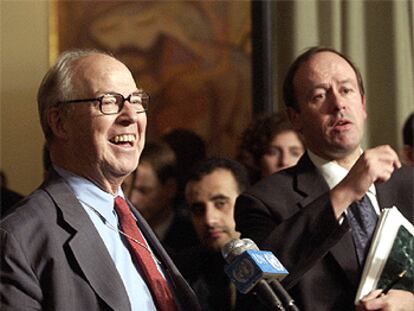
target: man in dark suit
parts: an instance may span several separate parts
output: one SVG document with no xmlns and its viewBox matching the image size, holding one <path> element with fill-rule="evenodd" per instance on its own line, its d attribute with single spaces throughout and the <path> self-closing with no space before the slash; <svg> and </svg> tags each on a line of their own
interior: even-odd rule
<svg viewBox="0 0 414 311">
<path fill-rule="evenodd" d="M 199 299 L 203 311 L 233 311 L 236 303 L 236 290 L 224 272 L 224 266 L 225 262 L 220 251 L 224 245 L 233 239 L 238 239 L 240 234 L 235 231 L 234 208 L 237 196 L 247 188 L 249 182 L 247 172 L 240 163 L 226 158 L 218 157 L 212 157 L 199 162 L 190 173 L 185 189 L 185 194 L 193 225 L 201 242 L 201 245 L 184 250 L 173 258 L 182 273 L 194 290 Z"/>
<path fill-rule="evenodd" d="M 167 310 L 200 310 L 194 294 L 174 265 L 143 218 L 126 204 L 121 187 L 123 180 L 135 169 L 144 146 L 147 119 L 145 113 L 149 99 L 146 93 L 138 89 L 128 68 L 113 57 L 100 52 L 79 50 L 64 53 L 43 79 L 38 94 L 39 114 L 53 166 L 46 180 L 39 188 L 26 198 L 1 222 L 0 235 L 1 243 L 0 294 L 1 310 L 69 310 Z"/>
<path fill-rule="evenodd" d="M 353 212 L 348 207 L 352 204 L 364 211 L 370 211 L 371 228 L 381 209 L 395 205 L 412 223 L 414 219 L 413 186 L 413 169 L 402 167 L 395 151 L 390 147 L 385 145 L 365 150 L 361 148 L 366 112 L 364 89 L 361 75 L 353 63 L 341 53 L 331 49 L 316 47 L 308 50 L 296 59 L 287 74 L 284 85 L 284 97 L 289 118 L 295 128 L 303 135 L 307 150 L 296 166 L 277 173 L 261 181 L 239 197 L 236 206 L 236 229 L 245 237 L 253 238 L 262 248 L 272 250 L 291 273 L 282 281 L 302 311 L 344 311 L 355 310 L 354 302 L 369 241 L 362 249 L 351 223 Z M 397 310 L 414 310 L 414 295 L 410 291 L 392 290 L 387 295 L 376 298 L 380 292 L 374 291 L 359 303 L 360 310 Z M 353 203 L 367 197 L 370 203 L 363 207 Z"/>
</svg>

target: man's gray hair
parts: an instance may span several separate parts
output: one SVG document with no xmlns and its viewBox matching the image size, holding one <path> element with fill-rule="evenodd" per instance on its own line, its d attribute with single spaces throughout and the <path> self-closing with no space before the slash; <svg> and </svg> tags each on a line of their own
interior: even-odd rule
<svg viewBox="0 0 414 311">
<path fill-rule="evenodd" d="M 58 58 L 56 62 L 48 71 L 44 77 L 40 85 L 37 96 L 38 108 L 39 116 L 43 132 L 47 141 L 51 140 L 53 136 L 53 133 L 48 123 L 48 112 L 50 108 L 59 106 L 58 103 L 60 101 L 73 99 L 72 97 L 77 95 L 77 90 L 75 90 L 72 82 L 73 74 L 73 68 L 72 64 L 76 61 L 82 58 L 95 54 L 103 54 L 112 56 L 102 51 L 92 49 L 84 50 L 76 49 L 78 50 L 70 50 L 62 53 Z"/>
</svg>

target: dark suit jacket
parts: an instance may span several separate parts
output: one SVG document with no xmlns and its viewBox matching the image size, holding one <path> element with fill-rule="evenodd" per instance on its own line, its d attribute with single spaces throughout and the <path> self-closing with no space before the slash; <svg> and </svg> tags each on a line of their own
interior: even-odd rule
<svg viewBox="0 0 414 311">
<path fill-rule="evenodd" d="M 164 239 L 160 241 L 169 254 L 175 253 L 180 251 L 197 245 L 200 243 L 196 233 L 193 225 L 189 217 L 188 217 L 178 209 L 175 213 L 173 220 L 166 233 Z"/>
<path fill-rule="evenodd" d="M 0 273 L 1 278 L 0 293 L 2 311 L 21 310 L 51 310 L 68 311 L 79 310 L 83 311 L 106 310 L 127 311 L 131 309 L 126 290 L 114 264 L 103 242 L 89 217 L 64 181 L 54 172 L 48 179 L 40 188 L 24 199 L 14 211 L 2 220 L 0 228 L 1 254 L 2 259 Z M 136 213 L 138 224 L 149 244 L 160 261 L 163 268 L 176 296 L 176 300 L 181 310 L 199 310 L 199 305 L 194 294 L 158 241 L 146 222 Z"/>
<path fill-rule="evenodd" d="M 362 269 L 358 266 L 349 225 L 346 219 L 340 225 L 334 216 L 329 198 L 329 186 L 305 153 L 296 166 L 275 174 L 261 181 L 239 197 L 236 204 L 236 229 L 242 233 L 242 237 L 251 237 L 261 248 L 271 250 L 281 261 L 291 273 L 282 282 L 296 301 L 301 311 L 327 311 L 354 310 L 353 304 Z M 376 185 L 377 197 L 381 209 L 395 205 L 412 223 L 414 219 L 413 185 L 414 173 L 413 168 L 404 167 L 394 172 L 389 182 Z"/>
<path fill-rule="evenodd" d="M 230 311 L 234 309 L 232 300 L 233 298 L 230 284 L 230 280 L 224 271 L 225 262 L 220 252 L 212 252 L 200 245 L 191 248 L 185 249 L 172 257 L 177 266 L 183 275 L 194 290 L 200 302 L 203 311 Z"/>
</svg>

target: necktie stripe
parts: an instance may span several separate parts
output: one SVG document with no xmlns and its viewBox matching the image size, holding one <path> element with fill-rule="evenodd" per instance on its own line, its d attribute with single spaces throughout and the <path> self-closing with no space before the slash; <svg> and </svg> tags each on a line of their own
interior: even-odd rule
<svg viewBox="0 0 414 311">
<path fill-rule="evenodd" d="M 118 196 L 115 200 L 115 209 L 119 218 L 122 231 L 124 231 L 127 237 L 132 237 L 126 239 L 132 256 L 136 259 L 143 274 L 143 276 L 150 290 L 158 310 L 163 311 L 176 311 L 177 309 L 172 292 L 167 283 L 167 282 L 158 269 L 150 250 L 140 230 L 137 225 L 128 205 L 122 197 Z"/>
</svg>

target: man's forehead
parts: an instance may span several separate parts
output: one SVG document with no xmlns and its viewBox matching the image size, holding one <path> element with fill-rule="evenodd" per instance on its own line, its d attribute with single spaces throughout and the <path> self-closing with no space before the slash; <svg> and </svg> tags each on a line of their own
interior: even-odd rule
<svg viewBox="0 0 414 311">
<path fill-rule="evenodd" d="M 120 68 L 127 68 L 121 62 L 110 56 L 103 54 L 98 53 L 94 54 L 88 55 L 77 60 L 73 62 L 72 67 L 75 74 L 80 74 L 91 71 L 105 71 L 111 68 L 117 67 Z"/>
<path fill-rule="evenodd" d="M 186 191 L 188 196 L 194 198 L 201 198 L 211 200 L 220 196 L 225 197 L 232 197 L 237 190 L 237 187 L 234 179 L 228 178 L 223 178 L 225 179 L 220 179 L 215 182 L 203 182 L 203 180 L 197 181 L 192 181 L 187 184 Z"/>
<path fill-rule="evenodd" d="M 223 168 L 218 168 L 208 174 L 204 175 L 198 182 L 199 183 L 201 187 L 216 188 L 226 188 L 230 184 L 236 184 L 236 181 L 234 176 L 232 172 L 227 169 Z"/>
<path fill-rule="evenodd" d="M 294 80 L 295 86 L 300 85 L 306 82 L 318 84 L 319 83 L 327 82 L 332 79 L 340 83 L 344 83 L 358 80 L 355 71 L 349 63 L 344 58 L 337 54 L 332 52 L 324 51 L 325 52 L 320 52 L 314 55 L 309 59 L 300 65 L 295 75 Z"/>
<path fill-rule="evenodd" d="M 118 88 L 127 88 L 129 93 L 136 90 L 136 85 L 131 73 L 125 65 L 116 59 L 108 55 L 102 54 L 92 54 L 78 60 L 73 64 L 73 73 L 72 80 L 75 87 L 80 93 L 85 93 L 84 96 L 96 95 L 103 92 L 117 92 L 121 93 L 122 90 L 118 90 Z M 126 96 L 129 94 L 122 94 Z"/>
</svg>

